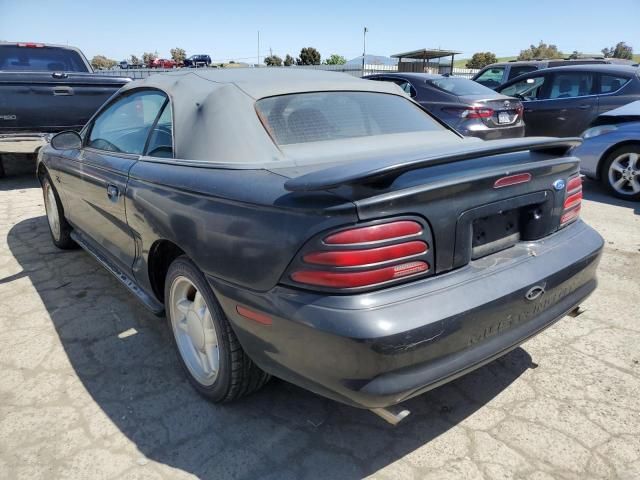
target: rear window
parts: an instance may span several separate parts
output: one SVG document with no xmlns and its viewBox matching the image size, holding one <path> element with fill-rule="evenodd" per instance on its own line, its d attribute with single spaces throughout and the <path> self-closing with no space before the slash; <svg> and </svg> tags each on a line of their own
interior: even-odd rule
<svg viewBox="0 0 640 480">
<path fill-rule="evenodd" d="M 496 92 L 472 80 L 462 78 L 446 77 L 442 78 L 439 78 L 427 80 L 426 83 L 442 90 L 457 96 L 468 95 L 485 95 L 489 94 L 494 97 Z"/>
<path fill-rule="evenodd" d="M 627 83 L 631 79 L 626 77 L 609 75 L 602 75 L 601 80 L 600 93 L 610 93 L 615 92 Z"/>
<path fill-rule="evenodd" d="M 256 108 L 261 120 L 278 145 L 283 145 L 315 142 L 409 132 L 442 130 L 444 128 L 409 100 L 397 95 L 369 92 L 318 92 L 314 93 L 292 94 L 266 98 L 256 101 Z"/>
<path fill-rule="evenodd" d="M 77 72 L 89 72 L 80 55 L 75 51 L 62 48 L 52 47 L 33 47 L 13 45 L 0 45 L 0 70 L 11 71 L 54 71 Z"/>
</svg>

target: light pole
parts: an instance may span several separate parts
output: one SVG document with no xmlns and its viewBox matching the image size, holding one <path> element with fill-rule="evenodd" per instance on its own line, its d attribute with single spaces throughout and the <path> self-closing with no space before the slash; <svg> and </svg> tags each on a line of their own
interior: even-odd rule
<svg viewBox="0 0 640 480">
<path fill-rule="evenodd" d="M 365 67 L 366 47 L 366 34 L 368 31 L 367 27 L 364 27 L 363 34 L 363 52 L 362 65 L 363 77 L 365 73 Z"/>
</svg>

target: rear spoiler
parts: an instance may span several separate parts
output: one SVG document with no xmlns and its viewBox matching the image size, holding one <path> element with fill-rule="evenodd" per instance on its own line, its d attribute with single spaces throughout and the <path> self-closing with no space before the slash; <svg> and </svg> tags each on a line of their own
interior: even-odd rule
<svg viewBox="0 0 640 480">
<path fill-rule="evenodd" d="M 361 160 L 324 169 L 289 179 L 285 183 L 285 188 L 290 191 L 314 191 L 335 188 L 343 185 L 364 184 L 390 178 L 394 178 L 408 171 L 425 167 L 495 155 L 526 151 L 545 153 L 563 156 L 572 148 L 582 143 L 582 139 L 577 137 L 564 138 L 536 137 L 531 137 L 464 144 L 457 148 L 451 148 L 419 158 L 400 161 L 389 159 Z"/>
</svg>

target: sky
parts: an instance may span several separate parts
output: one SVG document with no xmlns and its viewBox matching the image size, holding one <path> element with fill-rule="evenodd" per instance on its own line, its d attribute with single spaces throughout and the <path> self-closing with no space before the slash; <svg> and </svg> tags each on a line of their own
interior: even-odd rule
<svg viewBox="0 0 640 480">
<path fill-rule="evenodd" d="M 123 60 L 134 54 L 140 56 L 144 51 L 157 52 L 162 57 L 170 57 L 169 50 L 174 47 L 184 48 L 188 54 L 209 53 L 215 62 L 234 60 L 254 63 L 258 55 L 258 30 L 261 57 L 273 53 L 283 57 L 288 53 L 295 57 L 302 47 L 312 46 L 318 49 L 324 58 L 336 53 L 350 59 L 361 55 L 363 50 L 363 28 L 367 26 L 366 48 L 367 54 L 388 55 L 427 47 L 456 50 L 469 58 L 475 51 L 491 51 L 500 56 L 518 55 L 519 51 L 540 40 L 556 44 L 563 52 L 599 53 L 602 48 L 624 41 L 633 46 L 635 53 L 640 53 L 640 0 L 616 0 L 609 9 L 601 0 L 537 0 L 524 2 L 512 0 L 457 0 L 347 1 L 290 1 L 116 0 L 0 0 L 0 40 L 69 44 L 80 48 L 88 58 L 100 54 L 116 60 Z"/>
</svg>

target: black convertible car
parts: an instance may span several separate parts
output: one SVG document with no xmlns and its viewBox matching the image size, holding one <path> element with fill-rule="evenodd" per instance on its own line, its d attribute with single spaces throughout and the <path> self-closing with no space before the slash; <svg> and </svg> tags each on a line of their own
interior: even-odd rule
<svg viewBox="0 0 640 480">
<path fill-rule="evenodd" d="M 403 416 L 385 408 L 435 387 L 501 356 L 576 308 L 596 287 L 595 276 L 603 241 L 599 235 L 579 219 L 582 192 L 577 159 L 565 154 L 579 139 L 530 138 L 488 142 L 464 138 L 433 119 L 394 84 L 362 80 L 330 72 L 247 69 L 215 72 L 185 71 L 155 75 L 123 87 L 79 132 L 60 133 L 41 151 L 38 166 L 52 239 L 60 248 L 83 247 L 155 313 L 166 314 L 182 365 L 196 389 L 214 401 L 230 401 L 259 388 L 272 374 L 339 401 L 372 410 L 394 423 Z"/>
</svg>

